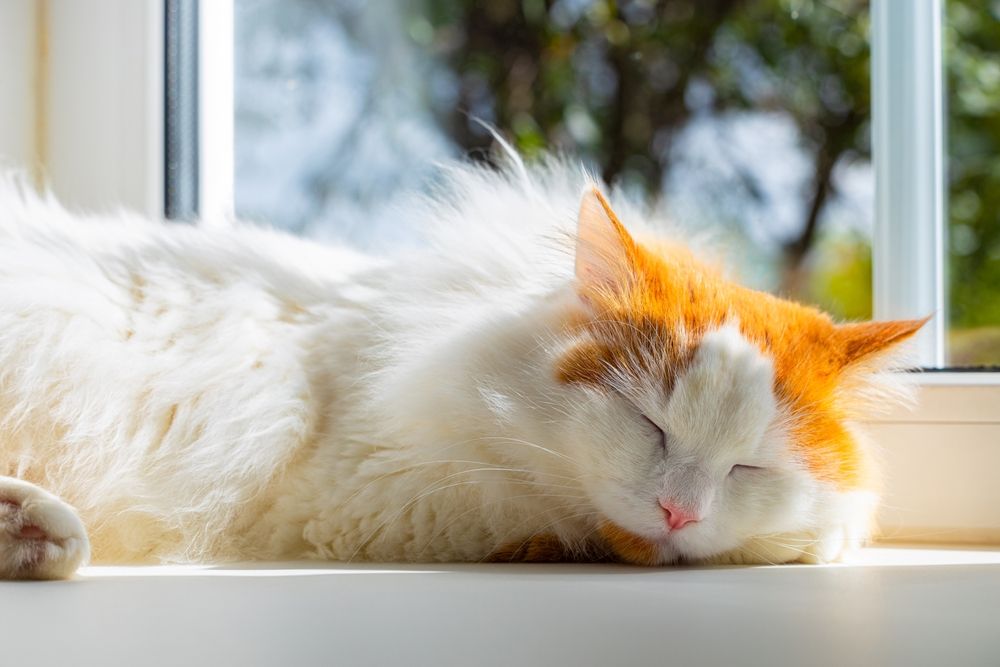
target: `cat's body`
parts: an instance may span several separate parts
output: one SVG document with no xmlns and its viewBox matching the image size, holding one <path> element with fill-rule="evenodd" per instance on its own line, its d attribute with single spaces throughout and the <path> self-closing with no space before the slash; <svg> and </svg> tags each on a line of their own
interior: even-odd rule
<svg viewBox="0 0 1000 667">
<path fill-rule="evenodd" d="M 86 556 L 87 540 L 67 506 L 17 478 L 53 493 L 79 512 L 97 562 L 327 558 L 342 560 L 474 560 L 504 558 L 613 558 L 650 563 L 708 559 L 756 561 L 832 558 L 866 535 L 875 492 L 867 456 L 848 426 L 856 403 L 836 397 L 864 383 L 842 371 L 916 329 L 868 329 L 829 342 L 816 337 L 842 335 L 818 313 L 735 287 L 719 304 L 723 280 L 678 249 L 657 249 L 656 258 L 683 267 L 685 309 L 623 315 L 625 283 L 613 288 L 626 262 L 650 261 L 614 248 L 617 223 L 596 192 L 585 193 L 577 241 L 575 211 L 585 180 L 560 166 L 524 177 L 458 169 L 449 195 L 422 210 L 423 223 L 440 227 L 429 248 L 381 260 L 248 227 L 163 225 L 126 216 L 76 217 L 7 183 L 0 190 L 0 476 L 0 575 L 66 577 Z M 837 368 L 820 368 L 797 343 L 770 339 L 805 318 L 810 346 L 844 349 Z M 822 387 L 801 386 L 810 371 L 826 378 Z M 803 428 L 829 439 L 810 448 Z M 696 316 L 698 299 L 707 299 L 704 318 Z"/>
</svg>

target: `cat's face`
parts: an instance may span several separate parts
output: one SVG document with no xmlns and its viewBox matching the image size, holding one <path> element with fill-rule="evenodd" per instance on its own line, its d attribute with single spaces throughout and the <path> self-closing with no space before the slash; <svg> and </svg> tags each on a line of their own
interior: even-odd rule
<svg viewBox="0 0 1000 667">
<path fill-rule="evenodd" d="M 585 195 L 581 216 L 576 269 L 581 312 L 570 328 L 573 338 L 555 358 L 555 376 L 566 389 L 566 429 L 586 492 L 602 518 L 601 534 L 619 557 L 636 563 L 659 563 L 703 559 L 738 547 L 750 539 L 808 529 L 824 509 L 821 504 L 832 494 L 867 488 L 872 482 L 868 457 L 847 426 L 858 388 L 876 367 L 883 351 L 917 331 L 922 321 L 837 325 L 820 312 L 731 284 L 678 248 L 643 246 L 631 239 L 597 191 Z"/>
</svg>

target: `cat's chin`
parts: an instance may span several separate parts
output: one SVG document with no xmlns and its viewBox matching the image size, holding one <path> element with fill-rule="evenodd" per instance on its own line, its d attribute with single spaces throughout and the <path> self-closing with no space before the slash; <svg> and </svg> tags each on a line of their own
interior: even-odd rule
<svg viewBox="0 0 1000 667">
<path fill-rule="evenodd" d="M 677 541 L 676 537 L 669 533 L 653 538 L 639 535 L 624 528 L 615 523 L 607 520 L 601 524 L 599 532 L 606 545 L 619 561 L 632 564 L 650 566 L 659 566 L 677 564 L 689 560 Z"/>
<path fill-rule="evenodd" d="M 707 549 L 705 545 L 698 545 L 696 540 L 692 543 L 692 536 L 666 532 L 660 536 L 652 537 L 639 535 L 622 527 L 606 519 L 602 524 L 599 532 L 606 546 L 619 561 L 631 564 L 649 566 L 690 565 L 713 563 L 722 556 L 733 551 L 732 547 L 712 549 Z"/>
</svg>

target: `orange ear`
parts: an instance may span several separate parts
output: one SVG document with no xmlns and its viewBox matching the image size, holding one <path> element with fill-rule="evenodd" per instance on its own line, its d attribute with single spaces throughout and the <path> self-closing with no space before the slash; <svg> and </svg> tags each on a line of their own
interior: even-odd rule
<svg viewBox="0 0 1000 667">
<path fill-rule="evenodd" d="M 579 213 L 576 249 L 575 270 L 578 286 L 583 294 L 594 290 L 603 291 L 618 287 L 628 278 L 636 250 L 635 243 L 596 186 L 590 186 L 583 195 Z"/>
<path fill-rule="evenodd" d="M 877 321 L 847 324 L 838 326 L 838 333 L 844 343 L 845 357 L 845 365 L 851 364 L 884 351 L 904 341 L 914 335 L 931 317 L 915 320 Z"/>
</svg>

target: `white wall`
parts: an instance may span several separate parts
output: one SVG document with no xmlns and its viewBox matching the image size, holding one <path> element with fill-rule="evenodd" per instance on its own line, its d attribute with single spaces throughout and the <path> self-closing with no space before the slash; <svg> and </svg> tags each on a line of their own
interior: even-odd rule
<svg viewBox="0 0 1000 667">
<path fill-rule="evenodd" d="M 868 425 L 881 453 L 885 487 L 879 515 L 879 532 L 881 539 L 889 541 L 1000 544 L 1000 485 L 996 481 L 1000 467 L 1000 387 L 987 374 L 934 374 L 923 378 L 913 411 L 898 407 Z"/>
<path fill-rule="evenodd" d="M 1 0 L 0 15 L 0 160 L 6 166 L 32 168 L 40 164 L 45 180 L 64 203 L 73 208 L 104 209 L 122 206 L 155 216 L 162 215 L 162 117 L 163 95 L 162 70 L 162 0 Z M 39 39 L 47 45 L 47 57 L 40 57 Z"/>
<path fill-rule="evenodd" d="M 36 72 L 35 51 L 36 47 L 35 12 L 35 0 L 3 0 L 0 4 L 0 85 L 0 167 L 31 168 L 34 163 L 35 93 L 34 89 Z"/>
<path fill-rule="evenodd" d="M 47 170 L 56 194 L 69 206 L 104 209 L 121 205 L 155 216 L 162 214 L 162 67 L 162 2 L 158 0 L 50 0 L 48 32 L 50 48 L 48 89 L 49 105 L 45 129 L 48 143 Z"/>
</svg>

